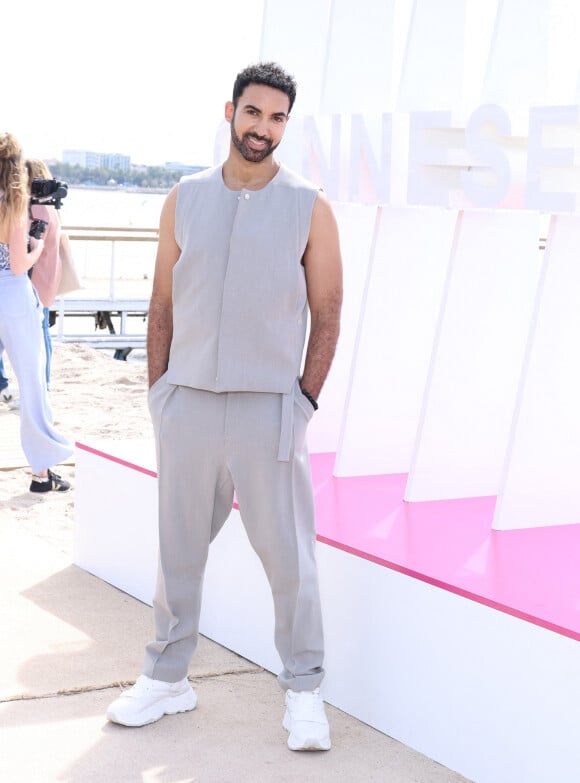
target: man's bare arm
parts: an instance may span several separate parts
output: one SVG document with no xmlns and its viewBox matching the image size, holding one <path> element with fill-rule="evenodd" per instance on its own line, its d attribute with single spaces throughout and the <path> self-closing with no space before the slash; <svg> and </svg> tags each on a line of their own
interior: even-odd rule
<svg viewBox="0 0 580 783">
<path fill-rule="evenodd" d="M 176 242 L 174 234 L 175 224 L 175 209 L 177 197 L 177 186 L 173 187 L 165 200 L 160 219 L 159 240 L 156 259 L 154 280 L 148 315 L 147 348 L 149 384 L 150 388 L 167 370 L 173 330 L 172 289 L 173 269 L 180 255 L 180 249 Z"/>
<path fill-rule="evenodd" d="M 305 269 L 311 324 L 303 374 L 300 382 L 302 388 L 316 400 L 327 377 L 335 352 L 340 329 L 340 316 L 342 301 L 342 267 L 337 224 L 329 202 L 324 194 L 319 193 L 314 206 L 308 243 L 303 261 Z"/>
</svg>

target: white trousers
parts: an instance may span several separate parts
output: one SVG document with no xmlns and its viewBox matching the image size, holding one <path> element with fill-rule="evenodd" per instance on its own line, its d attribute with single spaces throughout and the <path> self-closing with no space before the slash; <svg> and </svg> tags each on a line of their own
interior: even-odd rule
<svg viewBox="0 0 580 783">
<path fill-rule="evenodd" d="M 278 678 L 282 688 L 313 690 L 323 679 L 323 636 L 315 552 L 315 523 L 310 465 L 305 440 L 307 424 L 314 411 L 296 383 L 290 409 L 291 421 L 283 422 L 282 411 L 289 407 L 283 395 L 248 392 L 215 393 L 167 383 L 164 375 L 151 389 L 149 401 L 156 437 L 159 480 L 159 520 L 160 554 L 158 579 L 154 605 L 156 640 L 147 645 L 143 673 L 155 679 L 174 682 L 186 676 L 197 641 L 203 577 L 209 546 L 231 511 L 235 487 L 241 517 L 251 544 L 263 565 L 272 590 L 275 615 L 275 643 L 284 667 Z M 279 459 L 281 432 L 292 428 L 288 460 Z"/>
<path fill-rule="evenodd" d="M 0 270 L 0 342 L 5 348 L 17 378 L 20 397 L 20 428 L 22 449 L 33 472 L 39 472 L 68 458 L 73 452 L 73 446 L 53 427 L 53 418 L 46 386 L 46 354 L 42 329 L 43 308 L 27 274 L 15 275 L 7 270 Z"/>
</svg>

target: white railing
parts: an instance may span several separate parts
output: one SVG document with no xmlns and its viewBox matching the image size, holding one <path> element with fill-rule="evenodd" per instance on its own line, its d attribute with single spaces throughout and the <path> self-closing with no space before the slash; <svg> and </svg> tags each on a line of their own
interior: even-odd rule
<svg viewBox="0 0 580 783">
<path fill-rule="evenodd" d="M 140 281 L 125 281 L 124 288 L 130 287 L 131 291 L 120 292 L 118 253 L 120 243 L 158 243 L 158 230 L 153 228 L 121 227 L 62 226 L 73 243 L 73 254 L 83 289 L 56 299 L 51 309 L 57 314 L 57 327 L 54 339 L 61 342 L 79 342 L 94 347 L 116 349 L 118 358 L 122 358 L 133 348 L 145 348 L 146 329 L 139 333 L 129 332 L 127 326 L 129 317 L 139 317 L 145 322 L 149 304 L 149 286 L 142 283 L 152 278 L 152 260 L 148 261 L 151 274 L 145 273 Z M 110 243 L 107 293 L 98 290 L 93 286 L 85 286 L 85 276 L 90 245 L 103 242 Z M 76 333 L 65 332 L 65 317 L 93 317 L 101 326 L 100 331 Z M 85 269 L 80 260 L 80 253 L 75 252 L 75 244 L 85 242 Z M 101 281 L 107 280 L 107 276 L 100 274 Z M 118 317 L 117 325 L 112 321 Z"/>
<path fill-rule="evenodd" d="M 128 227 L 105 227 L 83 226 L 63 226 L 63 230 L 67 232 L 70 240 L 75 243 L 84 242 L 87 248 L 88 243 L 105 242 L 110 243 L 108 297 L 114 300 L 117 296 L 116 288 L 117 276 L 118 247 L 120 243 L 158 243 L 158 228 Z M 82 270 L 78 270 L 82 275 Z"/>
</svg>

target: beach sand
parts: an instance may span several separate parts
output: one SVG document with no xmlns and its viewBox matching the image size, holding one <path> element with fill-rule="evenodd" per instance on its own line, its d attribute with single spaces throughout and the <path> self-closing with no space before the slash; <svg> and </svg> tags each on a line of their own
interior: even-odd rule
<svg viewBox="0 0 580 783">
<path fill-rule="evenodd" d="M 113 359 L 111 353 L 77 344 L 54 343 L 50 398 L 56 428 L 73 442 L 78 441 L 90 443 L 91 439 L 117 439 L 153 437 L 147 405 L 147 373 L 145 359 L 133 359 L 126 362 Z M 17 467 L 0 471 L 0 519 L 6 515 L 30 531 L 42 527 L 42 536 L 58 546 L 64 553 L 71 554 L 74 507 L 75 470 L 73 457 L 70 464 L 57 466 L 56 472 L 72 482 L 72 490 L 66 493 L 51 493 L 39 496 L 29 493 L 30 467 Z M 0 414 L 0 432 L 4 421 L 12 418 L 10 430 L 16 440 L 15 412 L 3 410 Z M 5 362 L 11 382 L 15 380 L 8 361 Z"/>
</svg>

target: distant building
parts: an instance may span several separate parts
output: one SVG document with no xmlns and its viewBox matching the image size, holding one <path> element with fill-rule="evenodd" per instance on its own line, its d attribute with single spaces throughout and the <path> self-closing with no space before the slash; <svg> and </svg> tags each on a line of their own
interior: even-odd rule
<svg viewBox="0 0 580 783">
<path fill-rule="evenodd" d="M 108 169 L 120 171 L 128 171 L 130 167 L 130 157 L 128 156 L 117 154 L 106 154 L 102 156 L 103 160 L 102 166 Z"/>
<path fill-rule="evenodd" d="M 100 165 L 100 161 L 101 157 L 99 153 L 92 152 L 84 150 L 63 150 L 63 162 L 73 165 L 77 165 L 83 168 L 98 168 Z"/>
<path fill-rule="evenodd" d="M 100 153 L 92 151 L 82 150 L 63 150 L 63 162 L 89 169 L 104 168 L 120 171 L 127 171 L 131 164 L 130 157 L 116 153 Z"/>
</svg>

